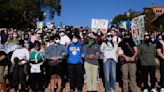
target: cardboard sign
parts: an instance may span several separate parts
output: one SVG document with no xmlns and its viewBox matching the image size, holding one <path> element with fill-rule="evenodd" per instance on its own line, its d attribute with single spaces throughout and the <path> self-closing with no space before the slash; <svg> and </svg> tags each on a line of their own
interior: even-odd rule
<svg viewBox="0 0 164 92">
<path fill-rule="evenodd" d="M 97 33 L 97 30 L 100 29 L 103 33 L 106 32 L 107 32 L 108 26 L 108 22 L 110 22 L 106 19 L 92 19 L 91 28 L 92 31 Z"/>
</svg>

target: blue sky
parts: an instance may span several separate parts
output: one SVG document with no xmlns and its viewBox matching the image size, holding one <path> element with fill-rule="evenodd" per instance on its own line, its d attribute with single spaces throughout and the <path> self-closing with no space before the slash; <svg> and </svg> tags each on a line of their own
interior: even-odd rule
<svg viewBox="0 0 164 92">
<path fill-rule="evenodd" d="M 56 16 L 55 21 L 55 25 L 57 25 L 59 24 L 59 20 L 63 20 L 63 25 L 83 26 L 90 26 L 91 24 L 91 19 L 94 18 L 100 18 L 112 20 L 116 15 L 121 14 L 130 9 L 136 10 L 139 11 L 143 11 L 144 6 L 145 7 L 148 7 L 152 5 L 152 3 L 151 3 L 153 0 L 61 0 L 62 2 L 62 7 L 61 16 Z M 154 0 L 155 1 L 155 5 L 163 6 L 164 8 L 164 0 Z"/>
</svg>

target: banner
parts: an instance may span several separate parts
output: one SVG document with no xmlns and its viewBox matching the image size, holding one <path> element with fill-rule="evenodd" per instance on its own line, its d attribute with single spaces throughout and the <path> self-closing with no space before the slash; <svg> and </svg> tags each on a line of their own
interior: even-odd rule
<svg viewBox="0 0 164 92">
<path fill-rule="evenodd" d="M 144 33 L 145 29 L 145 24 L 144 19 L 145 15 L 141 15 L 141 16 L 136 17 L 132 19 L 132 36 L 134 41 L 137 42 L 144 39 L 144 35 L 145 31 Z"/>
<path fill-rule="evenodd" d="M 91 28 L 91 29 L 93 32 L 97 32 L 98 28 L 99 29 L 104 33 L 106 33 L 108 28 L 108 22 L 110 22 L 106 19 L 92 19 Z"/>
<path fill-rule="evenodd" d="M 42 29 L 43 27 L 43 21 L 38 21 L 37 24 L 37 29 Z"/>
<path fill-rule="evenodd" d="M 123 28 L 127 30 L 130 28 L 131 28 L 132 22 L 130 21 L 123 20 L 121 21 L 120 22 L 120 28 Z"/>
</svg>

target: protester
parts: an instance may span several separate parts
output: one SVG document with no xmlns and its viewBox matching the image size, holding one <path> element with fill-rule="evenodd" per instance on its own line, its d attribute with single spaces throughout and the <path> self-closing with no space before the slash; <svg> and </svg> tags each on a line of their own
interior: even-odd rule
<svg viewBox="0 0 164 92">
<path fill-rule="evenodd" d="M 30 69 L 29 79 L 30 83 L 30 87 L 32 90 L 32 92 L 44 92 L 43 87 L 43 76 L 44 78 L 43 73 L 43 67 L 42 67 L 44 59 L 43 60 L 43 56 L 40 52 L 41 47 L 41 43 L 37 41 L 35 41 L 34 44 L 34 49 L 30 54 L 30 59 L 29 63 L 30 67 L 29 71 Z"/>
<path fill-rule="evenodd" d="M 143 92 L 149 92 L 149 88 L 148 79 L 149 74 L 150 74 L 151 92 L 157 92 L 156 85 L 155 87 L 156 81 L 155 75 L 156 67 L 155 59 L 156 55 L 156 51 L 155 47 L 152 43 L 152 42 L 151 38 L 149 34 L 145 34 L 144 37 L 144 41 L 139 47 L 139 56 L 141 61 L 142 71 L 144 85 L 143 90 L 144 88 Z"/>
<path fill-rule="evenodd" d="M 70 43 L 70 38 L 65 34 L 65 30 L 63 29 L 58 30 L 60 31 L 59 36 L 60 34 L 61 39 L 60 37 L 61 41 L 60 39 L 60 44 L 68 46 Z"/>
<path fill-rule="evenodd" d="M 24 91 L 25 91 L 26 83 L 25 85 L 27 71 L 27 67 L 26 64 L 29 60 L 29 52 L 24 46 L 24 40 L 19 40 L 19 45 L 20 47 L 13 52 L 11 59 L 12 64 L 12 68 L 11 69 L 13 70 L 9 71 L 13 73 L 13 76 L 11 84 L 11 88 L 14 88 L 16 92 L 18 89 L 19 91 L 18 87 L 20 82 L 21 86 L 21 90 Z"/>
<path fill-rule="evenodd" d="M 66 50 L 68 55 L 68 74 L 70 81 L 70 92 L 74 92 L 76 87 L 78 90 L 78 92 L 82 92 L 83 82 L 83 67 L 82 62 L 83 64 L 82 57 L 84 57 L 84 54 L 82 52 L 82 46 L 80 42 L 79 43 L 80 36 L 76 35 L 74 35 L 72 39 L 72 43 L 71 44 L 67 46 Z"/>
<path fill-rule="evenodd" d="M 124 36 L 124 37 L 123 41 L 119 43 L 118 48 L 118 53 L 121 49 L 122 50 L 124 54 L 121 56 L 126 59 L 124 60 L 126 61 L 119 61 L 122 63 L 121 68 L 122 74 L 123 88 L 123 92 L 129 92 L 129 86 L 131 87 L 130 88 L 132 92 L 136 92 L 137 91 L 136 78 L 136 66 L 135 59 L 138 53 L 138 50 L 136 46 L 131 37 L 130 33 L 126 33 Z M 130 76 L 130 85 L 128 86 L 128 76 Z"/>
<path fill-rule="evenodd" d="M 160 84 L 161 88 L 160 92 L 164 92 L 164 61 L 163 63 L 164 59 L 164 47 L 163 49 L 164 45 L 164 33 L 163 31 L 162 38 L 157 44 L 156 46 L 159 62 L 160 60 L 160 76 L 161 74 L 160 79 Z"/>
<path fill-rule="evenodd" d="M 97 43 L 96 41 L 97 37 L 92 33 L 91 33 L 89 34 L 88 35 L 89 39 L 87 40 L 89 40 L 87 45 L 85 46 L 83 50 L 87 53 L 87 56 L 85 57 L 84 70 L 85 68 L 86 78 L 87 92 L 97 92 L 97 85 L 98 69 L 98 62 L 100 51 L 100 47 Z"/>
<path fill-rule="evenodd" d="M 118 29 L 114 28 L 111 28 L 110 31 L 113 36 L 112 39 L 114 44 L 117 45 L 121 42 L 121 38 L 117 36 Z"/>
<path fill-rule="evenodd" d="M 103 56 L 104 66 L 103 65 L 104 69 L 105 83 L 105 88 L 106 92 L 115 92 L 116 76 L 116 68 L 117 56 L 117 52 L 116 54 L 117 50 L 117 47 L 118 45 L 114 43 L 112 37 L 113 39 L 113 36 L 110 32 L 107 34 L 106 41 L 103 42 L 101 46 L 101 52 L 103 53 L 104 57 Z"/>
<path fill-rule="evenodd" d="M 35 33 L 33 32 L 32 32 L 30 37 L 31 39 L 29 40 L 33 43 L 36 41 L 38 41 L 38 39 Z"/>
<path fill-rule="evenodd" d="M 62 73 L 62 69 L 63 69 L 62 65 L 62 61 L 64 58 L 66 54 L 65 51 L 65 46 L 60 44 L 60 37 L 57 35 L 56 34 L 53 38 L 54 40 L 54 44 L 50 45 L 47 49 L 45 53 L 46 57 L 49 61 L 47 62 L 49 62 L 49 66 L 50 80 L 51 92 L 58 91 L 56 92 L 60 92 L 62 91 L 61 87 L 62 89 L 61 85 L 62 87 L 62 77 L 61 79 Z M 57 82 L 57 87 L 56 85 Z"/>
<path fill-rule="evenodd" d="M 5 30 L 2 30 L 0 34 L 1 42 L 1 44 L 5 44 L 7 42 L 8 38 L 8 36 L 5 32 Z"/>
<path fill-rule="evenodd" d="M 5 51 L 3 51 L 2 47 L 0 50 L 0 80 L 1 92 L 7 92 L 6 89 L 6 85 L 4 77 L 4 72 L 6 64 L 7 66 L 8 58 L 7 60 L 8 57 Z"/>
</svg>

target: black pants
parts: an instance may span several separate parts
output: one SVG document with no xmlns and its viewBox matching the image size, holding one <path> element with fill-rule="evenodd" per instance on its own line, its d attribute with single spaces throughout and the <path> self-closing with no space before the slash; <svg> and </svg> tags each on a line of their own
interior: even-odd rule
<svg viewBox="0 0 164 92">
<path fill-rule="evenodd" d="M 142 66 L 142 70 L 143 76 L 144 88 L 143 86 L 144 89 L 149 88 L 148 81 L 148 76 L 150 73 L 150 76 L 151 88 L 155 88 L 155 81 L 156 83 L 155 73 L 156 69 L 155 66 Z"/>
<path fill-rule="evenodd" d="M 76 87 L 78 90 L 82 90 L 83 84 L 83 73 L 82 64 L 81 63 L 79 64 L 68 64 L 68 73 L 70 81 L 70 86 L 71 90 L 75 90 Z"/>
<path fill-rule="evenodd" d="M 160 72 L 161 76 L 160 80 L 161 88 L 164 88 L 164 60 L 160 60 Z"/>
<path fill-rule="evenodd" d="M 16 64 L 13 71 L 12 75 L 12 79 L 11 84 L 10 83 L 11 88 L 15 88 L 16 91 L 18 88 L 19 82 L 21 85 L 21 90 L 25 90 L 26 84 L 26 76 L 24 72 L 24 65 L 20 66 Z"/>
<path fill-rule="evenodd" d="M 32 73 L 32 75 L 31 73 L 29 77 L 30 79 L 30 87 L 32 90 L 32 92 L 36 92 L 43 91 L 44 92 L 43 89 L 43 77 L 44 77 L 42 73 Z"/>
</svg>

